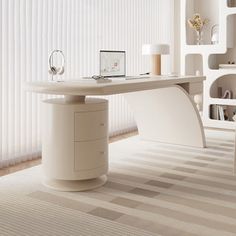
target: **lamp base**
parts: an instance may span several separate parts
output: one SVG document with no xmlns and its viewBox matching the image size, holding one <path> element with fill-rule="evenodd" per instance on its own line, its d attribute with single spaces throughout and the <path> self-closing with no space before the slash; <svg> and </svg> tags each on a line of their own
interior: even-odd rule
<svg viewBox="0 0 236 236">
<path fill-rule="evenodd" d="M 151 74 L 154 75 L 161 75 L 161 55 L 152 55 L 152 67 Z"/>
</svg>

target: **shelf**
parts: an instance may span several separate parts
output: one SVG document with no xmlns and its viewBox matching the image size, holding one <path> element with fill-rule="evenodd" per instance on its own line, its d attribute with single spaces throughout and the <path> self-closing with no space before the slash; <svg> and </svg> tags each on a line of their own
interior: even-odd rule
<svg viewBox="0 0 236 236">
<path fill-rule="evenodd" d="M 234 28 L 235 28 L 236 22 L 236 16 L 235 14 L 227 17 L 227 47 L 228 47 L 226 52 L 222 53 L 219 51 L 209 56 L 208 63 L 209 68 L 215 70 L 219 69 L 219 65 L 221 64 L 225 64 L 227 66 L 228 63 L 236 63 L 236 50 L 235 46 L 236 32 Z M 230 68 L 229 68 L 227 69 L 232 69 Z"/>
<path fill-rule="evenodd" d="M 222 97 L 226 90 L 228 90 L 232 92 L 232 98 L 234 99 L 225 99 L 230 101 L 232 100 L 236 100 L 236 74 L 228 74 L 223 76 L 222 76 L 215 80 L 213 84 L 211 85 L 210 90 L 210 97 L 213 98 L 219 99 Z M 223 70 L 226 71 L 228 70 Z M 220 69 L 219 71 L 221 71 Z M 224 100 L 223 98 L 222 100 Z M 219 89 L 220 88 L 222 89 Z"/>
<path fill-rule="evenodd" d="M 206 25 L 204 26 L 203 33 L 203 45 L 211 45 L 211 30 L 212 26 L 219 23 L 219 13 L 218 15 L 219 9 L 219 1 L 213 0 L 187 0 L 186 3 L 185 9 L 186 13 L 186 17 L 185 21 L 187 22 L 188 19 L 192 19 L 195 13 L 199 13 L 202 19 L 208 19 L 211 21 Z M 187 45 L 195 45 L 196 43 L 196 38 L 195 31 L 186 24 L 186 39 Z"/>
<path fill-rule="evenodd" d="M 210 111 L 209 118 L 213 120 L 216 120 L 230 122 L 236 122 L 233 119 L 235 113 L 236 105 L 230 106 L 232 105 L 227 105 L 211 104 L 210 107 Z"/>
<path fill-rule="evenodd" d="M 187 54 L 193 54 L 194 52 L 194 54 L 198 53 L 196 54 L 203 53 L 201 54 L 208 53 L 222 53 L 220 52 L 224 53 L 225 52 L 225 48 L 224 48 L 219 44 L 213 44 L 215 45 L 210 44 L 212 45 L 185 45 L 183 48 L 184 53 Z"/>
<path fill-rule="evenodd" d="M 217 71 L 221 72 L 220 73 L 220 74 L 225 75 L 235 75 L 236 73 L 236 69 L 218 69 Z"/>
<path fill-rule="evenodd" d="M 225 99 L 215 98 L 211 98 L 210 101 L 211 105 L 215 104 L 217 105 L 236 106 L 236 99 Z"/>
<path fill-rule="evenodd" d="M 226 12 L 227 15 L 231 15 L 236 14 L 236 7 L 231 7 L 227 9 Z"/>
<path fill-rule="evenodd" d="M 209 72 L 212 79 L 213 78 L 218 78 L 230 75 L 235 76 L 236 74 L 236 70 L 230 69 L 209 69 L 208 74 L 209 76 Z"/>
<path fill-rule="evenodd" d="M 227 129 L 236 129 L 236 122 L 232 121 L 236 107 L 236 68 L 231 68 L 234 66 L 228 66 L 229 61 L 236 64 L 236 0 L 234 0 L 230 3 L 226 0 L 181 0 L 181 42 L 181 73 L 194 74 L 198 71 L 202 74 L 206 75 L 206 80 L 204 83 L 204 95 L 203 118 L 204 126 Z M 196 45 L 196 37 L 194 30 L 189 27 L 187 23 L 187 20 L 192 18 L 195 13 L 199 13 L 202 19 L 208 18 L 210 22 L 204 30 L 203 41 L 202 45 Z M 228 116 L 231 121 L 214 120 L 210 118 L 210 107 L 217 105 L 224 108 Z M 220 26 L 216 32 L 219 32 L 219 44 L 211 44 L 211 30 L 214 25 Z M 232 99 L 222 99 L 220 98 L 226 90 L 230 90 L 233 94 Z M 219 64 L 225 64 L 227 68 L 219 68 Z"/>
<path fill-rule="evenodd" d="M 236 50 L 234 49 L 228 49 L 226 53 L 224 54 L 214 54 L 210 55 L 208 61 L 208 65 L 210 69 L 217 70 L 219 69 L 219 65 L 226 65 L 226 68 L 228 65 L 228 68 L 221 69 L 224 70 L 233 70 L 228 63 L 236 63 Z"/>
<path fill-rule="evenodd" d="M 204 127 L 220 128 L 224 129 L 235 130 L 236 126 L 236 122 L 232 122 L 226 121 L 216 120 L 210 119 L 208 120 L 204 120 Z"/>
</svg>

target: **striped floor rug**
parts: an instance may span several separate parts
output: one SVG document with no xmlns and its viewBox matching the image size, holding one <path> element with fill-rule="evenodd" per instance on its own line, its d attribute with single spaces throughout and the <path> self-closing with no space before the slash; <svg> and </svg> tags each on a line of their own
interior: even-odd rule
<svg viewBox="0 0 236 236">
<path fill-rule="evenodd" d="M 236 178 L 233 174 L 233 163 L 234 133 L 225 132 L 207 131 L 207 149 L 202 149 L 170 145 L 151 142 L 140 141 L 138 137 L 134 137 L 114 143 L 110 145 L 110 169 L 107 183 L 102 187 L 93 191 L 78 193 L 69 193 L 52 191 L 41 185 L 42 170 L 40 166 L 29 169 L 0 178 L 0 236 L 22 235 L 43 236 L 66 235 L 107 236 L 144 236 L 148 235 L 185 236 L 236 236 Z"/>
</svg>

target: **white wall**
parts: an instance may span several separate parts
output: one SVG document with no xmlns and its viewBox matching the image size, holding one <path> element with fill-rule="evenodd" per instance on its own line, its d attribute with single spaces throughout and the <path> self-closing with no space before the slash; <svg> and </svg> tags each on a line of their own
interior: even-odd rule
<svg viewBox="0 0 236 236">
<path fill-rule="evenodd" d="M 141 55 L 141 47 L 143 43 L 149 43 L 164 42 L 172 45 L 174 32 L 172 28 L 173 8 L 173 0 L 0 0 L 0 8 L 0 96 L 0 161 L 5 159 L 28 155 L 30 158 L 33 152 L 40 151 L 41 142 L 40 123 L 41 119 L 40 100 L 42 96 L 27 93 L 22 89 L 24 81 L 39 81 L 48 79 L 48 55 L 54 49 L 62 49 L 66 57 L 66 72 L 64 78 L 68 79 L 98 74 L 98 53 L 100 49 L 127 50 L 127 72 L 131 75 L 149 71 L 149 58 Z M 132 114 L 122 96 L 118 95 L 110 97 L 110 128 L 111 134 L 115 134 L 121 130 L 126 131 L 135 125 Z M 166 56 L 163 62 L 163 72 L 170 72 L 173 65 L 173 57 Z M 173 46 L 171 50 L 173 56 Z"/>
</svg>

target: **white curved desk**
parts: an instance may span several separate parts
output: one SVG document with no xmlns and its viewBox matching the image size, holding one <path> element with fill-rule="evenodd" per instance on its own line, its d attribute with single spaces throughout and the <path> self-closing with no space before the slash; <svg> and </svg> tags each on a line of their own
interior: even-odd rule
<svg viewBox="0 0 236 236">
<path fill-rule="evenodd" d="M 202 92 L 202 85 L 205 77 L 188 76 L 178 77 L 168 77 L 158 76 L 149 78 L 126 80 L 115 80 L 109 83 L 98 83 L 93 80 L 84 79 L 72 81 L 60 82 L 39 82 L 27 83 L 26 90 L 39 93 L 65 95 L 65 98 L 47 100 L 43 102 L 43 126 L 42 149 L 43 167 L 47 178 L 44 182 L 47 186 L 57 190 L 66 191 L 82 191 L 98 187 L 102 185 L 106 182 L 106 174 L 108 170 L 108 101 L 103 99 L 86 98 L 87 95 L 108 95 L 124 93 L 127 100 L 134 112 L 140 136 L 144 139 L 161 142 L 198 147 L 205 147 L 205 136 L 201 119 L 194 103 L 189 95 L 197 94 Z"/>
</svg>

